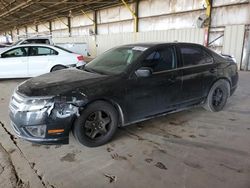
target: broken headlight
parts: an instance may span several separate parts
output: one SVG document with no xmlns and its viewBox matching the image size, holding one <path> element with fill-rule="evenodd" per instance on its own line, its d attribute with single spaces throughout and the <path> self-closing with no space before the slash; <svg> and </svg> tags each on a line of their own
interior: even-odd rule
<svg viewBox="0 0 250 188">
<path fill-rule="evenodd" d="M 20 111 L 36 111 L 41 110 L 48 107 L 52 106 L 53 102 L 52 104 L 51 98 L 45 99 L 47 98 L 43 98 L 41 99 L 33 99 L 27 100 L 24 104 L 20 106 Z"/>
<path fill-rule="evenodd" d="M 46 134 L 46 125 L 38 125 L 36 126 L 28 126 L 24 128 L 29 132 L 29 135 L 30 133 L 33 137 L 44 138 Z"/>
</svg>

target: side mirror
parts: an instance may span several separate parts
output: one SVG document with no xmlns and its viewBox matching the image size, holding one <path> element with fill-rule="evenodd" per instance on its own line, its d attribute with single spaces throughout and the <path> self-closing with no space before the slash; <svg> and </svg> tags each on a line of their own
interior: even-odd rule
<svg viewBox="0 0 250 188">
<path fill-rule="evenodd" d="M 152 74 L 152 70 L 150 68 L 146 67 L 142 67 L 136 71 L 135 72 L 135 73 L 137 77 L 148 77 Z"/>
</svg>

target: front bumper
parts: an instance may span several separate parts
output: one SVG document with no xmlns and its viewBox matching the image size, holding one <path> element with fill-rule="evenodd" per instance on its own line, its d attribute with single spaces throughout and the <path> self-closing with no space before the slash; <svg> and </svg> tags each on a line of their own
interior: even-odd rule
<svg viewBox="0 0 250 188">
<path fill-rule="evenodd" d="M 16 100 L 13 96 L 9 108 L 9 116 L 11 120 L 11 124 L 17 136 L 28 141 L 43 144 L 68 144 L 69 140 L 69 133 L 71 129 L 72 124 L 76 116 L 75 112 L 70 113 L 62 115 L 60 113 L 62 109 L 58 107 L 50 107 L 52 108 L 47 107 L 43 109 L 35 111 L 21 111 L 18 107 L 23 101 L 18 95 Z M 33 128 L 40 127 L 45 127 L 43 136 L 34 136 L 30 130 L 33 126 Z M 60 129 L 60 132 L 56 131 Z M 19 103 L 15 102 L 18 101 Z"/>
<path fill-rule="evenodd" d="M 17 136 L 20 138 L 31 142 L 43 144 L 68 144 L 69 140 L 68 137 L 54 138 L 39 138 L 33 137 L 27 134 L 23 133 L 21 133 L 20 128 L 16 128 L 18 127 L 12 122 L 11 121 L 11 125 Z"/>
<path fill-rule="evenodd" d="M 43 138 L 41 138 L 35 137 L 31 135 L 26 131 L 25 130 L 25 126 L 20 126 L 16 125 L 13 121 L 11 121 L 11 125 L 13 129 L 16 134 L 16 136 L 20 138 L 34 143 L 45 144 L 68 144 L 69 142 L 68 134 L 66 133 L 63 135 L 47 135 Z M 48 127 L 50 126 L 45 126 Z"/>
</svg>

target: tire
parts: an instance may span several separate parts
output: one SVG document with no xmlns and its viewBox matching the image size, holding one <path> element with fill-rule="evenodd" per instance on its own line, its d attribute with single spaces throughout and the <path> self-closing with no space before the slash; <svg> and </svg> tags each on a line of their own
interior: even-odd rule
<svg viewBox="0 0 250 188">
<path fill-rule="evenodd" d="M 212 112 L 216 112 L 220 111 L 225 107 L 227 100 L 230 95 L 230 85 L 228 81 L 227 80 L 223 80 L 221 79 L 214 83 L 209 92 L 207 97 L 206 102 L 204 106 L 205 109 Z"/>
<path fill-rule="evenodd" d="M 112 139 L 117 129 L 118 125 L 118 114 L 115 108 L 110 104 L 106 102 L 102 101 L 97 101 L 93 103 L 87 106 L 87 107 L 81 114 L 79 118 L 75 121 L 73 129 L 73 134 L 77 141 L 86 146 L 91 147 L 95 147 L 100 146 L 107 143 L 108 142 Z"/>
<path fill-rule="evenodd" d="M 51 72 L 53 72 L 59 70 L 65 69 L 66 67 L 62 65 L 58 65 L 54 66 L 51 70 Z"/>
</svg>

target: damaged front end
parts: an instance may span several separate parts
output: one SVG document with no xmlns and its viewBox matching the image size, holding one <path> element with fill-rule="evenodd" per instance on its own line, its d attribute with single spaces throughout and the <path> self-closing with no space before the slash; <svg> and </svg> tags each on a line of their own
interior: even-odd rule
<svg viewBox="0 0 250 188">
<path fill-rule="evenodd" d="M 70 95 L 70 97 L 60 96 L 36 97 L 29 97 L 22 95 L 17 91 L 15 91 L 11 99 L 9 107 L 10 111 L 10 117 L 12 126 L 18 136 L 28 141 L 46 144 L 68 144 L 69 140 L 69 134 L 72 125 L 75 118 L 80 115 L 79 111 L 82 110 L 83 106 L 87 103 L 87 99 L 82 95 Z"/>
</svg>

